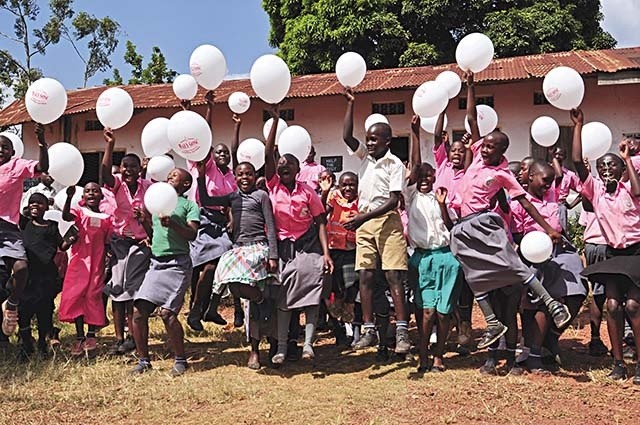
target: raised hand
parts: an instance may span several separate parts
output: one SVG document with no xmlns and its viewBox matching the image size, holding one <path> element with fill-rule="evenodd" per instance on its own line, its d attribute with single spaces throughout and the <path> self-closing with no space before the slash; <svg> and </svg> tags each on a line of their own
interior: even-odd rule
<svg viewBox="0 0 640 425">
<path fill-rule="evenodd" d="M 445 204 L 448 193 L 447 189 L 443 187 L 438 187 L 440 188 L 437 188 L 435 193 L 437 202 L 440 204 Z"/>
<path fill-rule="evenodd" d="M 112 129 L 107 127 L 103 131 L 103 136 L 106 143 L 110 144 L 115 143 L 115 137 Z"/>
<path fill-rule="evenodd" d="M 581 109 L 572 109 L 570 112 L 570 116 L 572 121 L 575 125 L 582 124 L 580 125 L 584 124 L 584 117 L 583 113 Z"/>
<path fill-rule="evenodd" d="M 625 161 L 629 159 L 631 157 L 630 152 L 630 148 L 628 140 L 625 139 L 620 142 L 619 146 L 620 154 L 621 158 Z"/>
<path fill-rule="evenodd" d="M 420 116 L 416 114 L 415 116 L 414 114 L 411 120 L 411 128 L 413 133 L 415 134 L 419 134 L 420 132 L 420 124 L 421 120 Z"/>
<path fill-rule="evenodd" d="M 344 94 L 345 97 L 350 103 L 355 101 L 355 99 L 352 88 L 346 86 Z"/>
</svg>

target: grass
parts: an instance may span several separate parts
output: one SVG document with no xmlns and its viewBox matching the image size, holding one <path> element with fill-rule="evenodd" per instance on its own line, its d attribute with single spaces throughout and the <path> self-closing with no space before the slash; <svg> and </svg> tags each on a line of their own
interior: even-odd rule
<svg viewBox="0 0 640 425">
<path fill-rule="evenodd" d="M 185 376 L 174 379 L 167 376 L 173 362 L 167 348 L 161 320 L 152 318 L 151 331 L 154 372 L 133 378 L 127 374 L 134 364 L 132 359 L 122 358 L 70 359 L 62 349 L 50 360 L 18 364 L 11 348 L 0 356 L 0 380 L 3 384 L 0 423 L 33 424 L 159 424 L 163 423 L 200 424 L 212 421 L 221 424 L 387 424 L 422 423 L 445 424 L 568 424 L 637 423 L 637 413 L 640 409 L 640 390 L 629 382 L 615 383 L 606 379 L 611 362 L 609 358 L 594 359 L 586 355 L 587 330 L 582 317 L 575 326 L 564 335 L 561 344 L 566 354 L 562 360 L 566 366 L 553 376 L 489 377 L 480 375 L 477 370 L 484 360 L 485 353 L 480 352 L 464 357 L 452 353 L 447 356 L 447 373 L 417 375 L 415 362 L 400 358 L 384 364 L 375 364 L 375 351 L 360 353 L 342 352 L 332 344 L 328 334 L 321 335 L 318 342 L 316 364 L 298 362 L 286 364 L 278 370 L 264 368 L 257 373 L 245 367 L 248 351 L 240 331 L 207 325 L 208 332 L 199 335 L 187 333 L 187 351 L 192 368 Z M 71 328 L 65 326 L 63 343 L 72 343 Z M 100 337 L 106 345 L 113 339 L 108 329 Z"/>
</svg>

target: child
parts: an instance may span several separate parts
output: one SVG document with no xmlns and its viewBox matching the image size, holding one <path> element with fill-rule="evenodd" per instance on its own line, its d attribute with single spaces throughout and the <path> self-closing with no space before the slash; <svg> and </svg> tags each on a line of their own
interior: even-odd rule
<svg viewBox="0 0 640 425">
<path fill-rule="evenodd" d="M 356 230 L 356 270 L 359 271 L 360 292 L 363 314 L 364 334 L 354 348 L 360 349 L 375 345 L 378 339 L 373 318 L 373 294 L 376 270 L 381 266 L 388 281 L 396 312 L 396 343 L 395 352 L 399 354 L 407 354 L 411 346 L 408 331 L 408 316 L 405 304 L 404 278 L 407 270 L 407 245 L 400 216 L 397 211 L 398 201 L 404 187 L 406 169 L 402 163 L 390 150 L 392 131 L 388 124 L 380 123 L 374 124 L 367 130 L 366 145 L 359 142 L 353 135 L 353 112 L 355 99 L 350 88 L 344 93 L 348 101 L 344 124 L 343 139 L 353 154 L 362 162 L 358 174 L 360 183 L 358 193 L 358 215 L 344 225 L 347 230 Z"/>
<path fill-rule="evenodd" d="M 44 136 L 44 127 L 40 124 L 36 124 L 35 129 L 39 146 L 39 161 L 32 161 L 16 158 L 14 148 L 10 139 L 0 134 L 0 198 L 2 202 L 0 209 L 0 258 L 7 268 L 12 271 L 13 283 L 8 289 L 9 293 L 8 297 L 2 304 L 2 332 L 8 336 L 14 333 L 17 325 L 19 300 L 28 280 L 27 257 L 18 227 L 21 198 L 24 180 L 35 177 L 38 173 L 47 172 L 49 164 L 47 146 Z"/>
<path fill-rule="evenodd" d="M 582 185 L 581 195 L 590 202 L 608 246 L 607 260 L 586 267 L 582 274 L 592 280 L 604 283 L 607 302 L 607 323 L 614 360 L 614 365 L 609 377 L 616 380 L 624 380 L 627 376 L 627 369 L 623 359 L 623 344 L 622 337 L 624 322 L 624 312 L 628 314 L 636 341 L 640 335 L 640 263 L 637 258 L 640 253 L 640 179 L 633 165 L 627 140 L 620 143 L 620 157 L 614 154 L 606 154 L 596 161 L 596 168 L 601 180 L 593 178 L 583 162 L 581 134 L 584 118 L 582 110 L 571 110 L 571 117 L 574 124 L 574 133 L 572 158 Z M 638 349 L 636 369 L 633 383 L 640 385 L 640 351 Z M 626 167 L 628 174 L 629 182 L 621 182 Z"/>
<path fill-rule="evenodd" d="M 509 138 L 503 133 L 496 131 L 477 141 L 479 134 L 477 127 L 477 112 L 473 106 L 472 113 L 467 117 L 472 128 L 474 159 L 464 176 L 459 194 L 462 219 L 455 225 L 451 233 L 451 250 L 461 264 L 466 279 L 474 294 L 487 323 L 487 327 L 478 345 L 479 349 L 486 348 L 506 333 L 507 327 L 496 318 L 490 301 L 487 295 L 490 291 L 513 285 L 520 282 L 542 300 L 551 313 L 557 326 L 562 327 L 571 319 L 567 307 L 551 298 L 540 282 L 522 262 L 510 243 L 501 218 L 490 210 L 492 200 L 499 191 L 506 189 L 514 200 L 518 201 L 540 226 L 557 242 L 562 236 L 544 220 L 534 206 L 526 199 L 524 191 L 513 177 L 507 166 L 507 161 L 504 155 L 509 145 Z M 474 84 L 471 73 L 467 79 L 468 84 Z M 473 95 L 466 100 L 475 104 Z"/>
<path fill-rule="evenodd" d="M 112 231 L 111 217 L 100 212 L 100 203 L 103 198 L 103 194 L 100 187 L 97 183 L 89 183 L 84 187 L 81 201 L 78 206 L 71 207 L 72 198 L 75 193 L 75 186 L 67 187 L 67 198 L 63 211 L 63 220 L 68 221 L 73 221 L 78 229 L 77 241 L 72 245 L 68 268 L 64 280 L 59 310 L 59 321 L 75 323 L 76 331 L 76 341 L 72 347 L 71 356 L 80 356 L 85 352 L 90 356 L 94 356 L 97 348 L 96 330 L 106 324 L 104 306 L 102 296 L 104 287 L 105 265 L 105 250 L 109 242 Z M 85 336 L 84 325 L 88 324 L 88 331 Z"/>
<path fill-rule="evenodd" d="M 21 358 L 26 360 L 34 351 L 31 330 L 31 319 L 36 316 L 38 323 L 38 350 L 42 356 L 48 356 L 48 348 L 46 339 L 53 331 L 53 315 L 54 299 L 58 292 L 60 284 L 57 266 L 53 260 L 59 248 L 65 250 L 76 240 L 75 236 L 70 236 L 68 240 L 64 243 L 59 232 L 57 222 L 44 219 L 44 214 L 49 208 L 49 198 L 41 193 L 33 193 L 29 198 L 20 220 L 20 226 L 29 264 L 29 282 L 23 293 L 20 301 L 23 307 L 19 316 L 19 332 L 22 343 Z"/>
<path fill-rule="evenodd" d="M 312 145 L 311 149 L 305 161 L 301 164 L 300 171 L 298 177 L 298 181 L 306 184 L 312 188 L 316 193 L 319 189 L 319 182 L 320 174 L 328 170 L 322 165 L 318 164 L 315 160 L 316 153 L 315 149 Z"/>
<path fill-rule="evenodd" d="M 568 226 L 568 210 L 573 208 L 581 201 L 577 199 L 571 204 L 567 204 L 567 198 L 571 191 L 579 193 L 581 188 L 579 178 L 575 173 L 564 166 L 564 161 L 566 158 L 566 150 L 558 146 L 550 149 L 553 157 L 552 164 L 555 170 L 556 175 L 555 188 L 558 198 L 560 222 L 562 228 L 566 233 Z"/>
<path fill-rule="evenodd" d="M 521 161 L 509 161 L 508 163 L 508 167 L 510 171 L 517 180 L 519 181 L 519 177 L 521 170 Z"/>
<path fill-rule="evenodd" d="M 273 124 L 265 146 L 265 175 L 274 210 L 275 224 L 277 228 L 282 287 L 278 302 L 277 320 L 278 324 L 278 345 L 277 352 L 272 359 L 273 364 L 282 364 L 287 356 L 289 327 L 293 309 L 304 309 L 306 322 L 305 327 L 305 340 L 302 355 L 302 359 L 313 360 L 315 356 L 312 346 L 316 323 L 323 292 L 323 282 L 325 275 L 333 272 L 333 264 L 329 252 L 326 229 L 326 215 L 319 196 L 307 185 L 296 180 L 299 172 L 299 164 L 297 158 L 289 154 L 284 155 L 275 163 L 275 137 L 279 116 L 275 107 L 270 111 L 273 119 Z"/>
<path fill-rule="evenodd" d="M 555 246 L 551 261 L 533 266 L 545 288 L 554 299 L 563 301 L 569 308 L 571 319 L 575 318 L 586 296 L 587 292 L 580 275 L 583 268 L 582 261 L 575 248 L 566 239 L 563 244 Z M 550 325 L 548 314 L 537 302 L 525 297 L 523 304 L 523 331 L 526 345 L 530 350 L 530 354 L 523 364 L 526 369 L 536 372 L 546 372 L 541 360 L 543 342 L 547 341 L 549 350 L 555 355 L 559 355 L 558 339 L 564 329 Z M 529 170 L 528 192 L 525 196 L 536 208 L 542 217 L 558 232 L 562 231 L 558 210 L 559 204 L 556 191 L 552 188 L 556 178 L 554 168 L 542 161 L 534 161 Z M 515 241 L 519 243 L 524 235 L 532 231 L 544 231 L 527 213 L 521 204 L 512 201 L 512 229 Z"/>
<path fill-rule="evenodd" d="M 344 224 L 357 215 L 358 211 L 358 179 L 356 174 L 346 171 L 340 177 L 337 190 L 332 190 L 332 185 L 330 179 L 321 179 L 320 184 L 322 191 L 322 198 L 325 202 L 328 220 L 327 227 L 328 240 L 330 252 L 334 265 L 334 272 L 332 276 L 332 289 L 335 299 L 332 305 L 335 306 L 335 313 L 342 316 L 343 320 L 347 322 L 353 321 L 354 304 L 358 290 L 358 277 L 355 271 L 356 245 L 355 232 L 345 229 Z M 335 321 L 336 344 L 343 335 L 343 328 Z M 359 323 L 354 329 L 354 340 L 358 340 L 360 336 Z"/>
<path fill-rule="evenodd" d="M 194 331 L 201 331 L 205 330 L 200 320 L 210 321 L 220 325 L 226 325 L 226 321 L 216 312 L 220 299 L 220 295 L 211 293 L 215 269 L 220 256 L 232 248 L 232 244 L 226 229 L 228 222 L 227 212 L 222 207 L 202 207 L 200 211 L 200 226 L 197 237 L 191 244 L 191 256 L 194 269 L 191 299 L 192 305 L 186 322 Z M 210 196 L 222 196 L 234 192 L 237 188 L 232 170 L 229 166 L 230 162 L 234 160 L 233 165 L 237 164 L 236 156 L 240 126 L 240 120 L 234 115 L 235 126 L 234 137 L 231 152 L 225 144 L 215 145 L 203 161 L 206 166 L 205 186 Z M 206 118 L 213 129 L 213 114 L 214 98 L 213 91 L 209 91 L 205 96 L 207 104 Z M 187 168 L 191 174 L 194 183 L 198 177 L 197 164 L 191 161 L 187 161 Z M 200 205 L 199 188 L 195 186 L 189 194 L 189 199 Z M 234 325 L 242 326 L 243 319 L 241 310 L 238 305 L 236 309 L 236 319 Z"/>
<path fill-rule="evenodd" d="M 113 192 L 117 206 L 113 220 L 113 234 L 110 241 L 110 252 L 112 256 L 111 278 L 107 283 L 105 290 L 111 298 L 116 341 L 109 351 L 108 355 L 123 355 L 135 349 L 135 345 L 130 335 L 125 339 L 125 323 L 129 328 L 132 322 L 133 302 L 136 292 L 139 288 L 149 267 L 151 253 L 146 232 L 140 221 L 143 215 L 141 211 L 144 206 L 144 195 L 152 181 L 140 177 L 141 169 L 141 160 L 136 154 L 128 154 L 123 157 L 117 176 L 112 174 L 112 156 L 115 143 L 115 137 L 112 130 L 108 128 L 103 133 L 106 145 L 101 171 L 102 180 L 105 186 Z"/>
<path fill-rule="evenodd" d="M 193 269 L 189 249 L 189 242 L 196 238 L 200 216 L 197 205 L 183 196 L 192 186 L 192 175 L 184 169 L 176 168 L 169 173 L 167 182 L 173 186 L 179 196 L 176 208 L 170 216 L 153 216 L 151 221 L 146 213 L 143 223 L 148 234 L 152 239 L 152 256 L 150 268 L 134 298 L 133 333 L 139 362 L 132 371 L 132 374 L 142 374 L 151 369 L 148 344 L 149 332 L 148 319 L 152 312 L 158 307 L 168 335 L 171 348 L 175 357 L 175 361 L 170 373 L 173 377 L 184 374 L 188 367 L 184 349 L 184 332 L 178 316 L 184 301 L 185 294 L 190 284 Z"/>
<path fill-rule="evenodd" d="M 243 162 L 234 167 L 238 190 L 227 195 L 215 197 L 210 197 L 205 189 L 204 180 L 206 170 L 203 163 L 198 163 L 200 200 L 202 206 L 220 206 L 230 208 L 233 216 L 233 229 L 232 233 L 234 248 L 222 256 L 216 269 L 214 283 L 214 292 L 219 292 L 218 287 L 227 285 L 236 299 L 244 298 L 250 301 L 249 333 L 251 344 L 251 352 L 247 366 L 251 369 L 257 370 L 261 367 L 259 355 L 259 345 L 261 338 L 261 329 L 267 328 L 271 317 L 275 312 L 273 299 L 276 293 L 270 281 L 278 271 L 278 256 L 276 231 L 271 202 L 268 194 L 255 186 L 256 177 L 255 169 L 251 163 Z M 276 337 L 267 331 L 266 337 Z"/>
<path fill-rule="evenodd" d="M 39 183 L 35 186 L 26 191 L 22 196 L 22 198 L 20 210 L 23 211 L 25 207 L 27 207 L 29 202 L 30 196 L 35 193 L 40 193 L 46 196 L 48 200 L 50 208 L 54 209 L 58 209 L 54 202 L 54 199 L 57 193 L 56 188 L 52 186 L 54 182 L 53 178 L 47 173 L 42 173 L 39 178 Z"/>
<path fill-rule="evenodd" d="M 526 191 L 529 180 L 529 170 L 534 161 L 534 157 L 527 156 L 520 161 L 520 170 L 518 176 L 518 181 Z"/>
<path fill-rule="evenodd" d="M 412 138 L 410 167 L 411 172 L 405 194 L 408 203 L 409 225 L 409 243 L 415 250 L 409 261 L 413 276 L 417 276 L 417 288 L 415 294 L 415 302 L 418 310 L 417 317 L 421 316 L 419 328 L 420 338 L 418 372 L 441 372 L 445 370 L 443 359 L 445 344 L 449 330 L 450 318 L 460 287 L 459 272 L 461 268 L 449 248 L 449 231 L 453 226 L 451 214 L 456 215 L 446 206 L 447 189 L 440 187 L 434 192 L 432 187 L 437 180 L 433 167 L 427 163 L 422 163 L 420 151 L 420 117 L 414 116 L 412 120 Z M 437 324 L 437 340 L 433 354 L 433 365 L 428 367 L 428 346 L 432 327 Z"/>
</svg>

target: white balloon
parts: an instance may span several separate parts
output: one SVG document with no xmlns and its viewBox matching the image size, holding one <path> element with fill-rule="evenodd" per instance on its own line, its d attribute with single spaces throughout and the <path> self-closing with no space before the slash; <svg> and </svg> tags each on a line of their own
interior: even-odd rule
<svg viewBox="0 0 640 425">
<path fill-rule="evenodd" d="M 166 216 L 170 216 L 176 208 L 178 200 L 178 196 L 174 187 L 168 183 L 164 182 L 157 182 L 149 186 L 144 195 L 144 203 L 147 210 L 153 215 Z"/>
<path fill-rule="evenodd" d="M 0 136 L 4 136 L 9 139 L 12 143 L 14 151 L 13 157 L 22 158 L 24 151 L 24 145 L 22 139 L 17 135 L 13 133 L 9 132 L 1 132 Z"/>
<path fill-rule="evenodd" d="M 210 151 L 212 140 L 211 130 L 205 119 L 197 113 L 192 111 L 179 111 L 172 116 L 167 127 L 167 134 L 173 150 L 181 156 L 188 160 L 196 162 L 204 159 Z"/>
<path fill-rule="evenodd" d="M 492 60 L 494 55 L 494 47 L 490 38 L 481 33 L 471 33 L 464 37 L 458 44 L 455 55 L 457 63 L 462 70 L 477 73 L 482 71 L 488 67 Z"/>
<path fill-rule="evenodd" d="M 455 98 L 459 93 L 461 89 L 462 83 L 461 79 L 455 72 L 451 71 L 444 71 L 436 77 L 435 81 L 443 87 L 447 92 L 449 99 Z"/>
<path fill-rule="evenodd" d="M 105 128 L 118 129 L 126 125 L 130 120 L 133 114 L 134 106 L 131 96 L 123 89 L 117 87 L 113 87 L 102 92 L 98 98 L 96 105 L 96 113 L 99 120 Z"/>
<path fill-rule="evenodd" d="M 66 191 L 67 187 L 63 187 L 54 197 L 54 204 L 59 210 L 63 210 L 66 202 L 67 196 Z M 82 198 L 83 188 L 79 186 L 75 186 L 76 190 L 72 198 L 71 207 L 77 206 Z"/>
<path fill-rule="evenodd" d="M 152 157 L 165 154 L 171 150 L 171 145 L 167 133 L 169 122 L 169 118 L 159 117 L 153 119 L 146 124 L 142 131 L 141 140 L 142 149 L 147 157 Z"/>
<path fill-rule="evenodd" d="M 421 117 L 420 122 L 421 128 L 425 131 L 431 134 L 435 134 L 435 129 L 436 125 L 439 115 L 432 117 Z M 448 123 L 448 118 L 446 114 L 444 116 L 443 131 L 447 127 Z"/>
<path fill-rule="evenodd" d="M 74 146 L 69 143 L 63 142 L 53 144 L 48 150 L 49 162 L 49 167 L 48 172 L 53 179 L 65 186 L 72 186 L 76 185 L 82 176 L 84 169 L 84 160 L 79 150 Z"/>
<path fill-rule="evenodd" d="M 181 74 L 175 78 L 172 86 L 174 93 L 179 99 L 184 100 L 192 100 L 196 96 L 198 88 L 198 84 L 196 80 L 192 75 L 186 74 Z"/>
<path fill-rule="evenodd" d="M 189 63 L 191 75 L 193 76 L 199 85 L 208 90 L 214 90 L 221 84 L 227 72 L 227 66 L 225 57 L 217 47 L 210 45 L 201 45 L 192 52 Z"/>
<path fill-rule="evenodd" d="M 364 126 L 365 128 L 365 132 L 367 132 L 370 127 L 375 124 L 380 123 L 384 123 L 389 124 L 387 117 L 383 115 L 378 113 L 375 113 L 370 115 L 366 118 Z"/>
<path fill-rule="evenodd" d="M 492 132 L 496 129 L 498 122 L 498 116 L 495 110 L 491 107 L 487 105 L 477 105 L 476 108 L 477 112 L 477 116 L 478 126 L 480 132 L 480 136 L 484 137 Z M 465 130 L 470 134 L 471 130 L 468 120 L 465 116 Z"/>
<path fill-rule="evenodd" d="M 283 131 L 289 126 L 283 119 L 278 119 L 278 126 L 276 132 L 276 143 L 277 145 Z M 269 118 L 265 123 L 263 127 L 263 135 L 266 141 L 271 130 L 273 123 L 273 118 Z"/>
<path fill-rule="evenodd" d="M 579 106 L 583 99 L 585 89 L 583 80 L 580 74 L 570 67 L 560 66 L 548 72 L 543 81 L 543 93 L 550 104 L 557 108 L 564 110 L 570 110 Z"/>
<path fill-rule="evenodd" d="M 311 136 L 305 128 L 297 125 L 293 125 L 284 130 L 280 137 L 278 145 L 278 150 L 281 156 L 288 153 L 293 155 L 298 159 L 301 164 L 305 161 L 308 156 L 311 149 Z"/>
<path fill-rule="evenodd" d="M 289 90 L 291 82 L 291 75 L 288 67 L 282 59 L 272 54 L 262 56 L 256 60 L 252 66 L 250 73 L 250 78 L 251 84 L 256 94 L 265 102 L 269 104 L 276 104 L 282 101 L 286 96 Z"/>
<path fill-rule="evenodd" d="M 169 173 L 175 168 L 175 164 L 173 160 L 169 157 L 165 155 L 158 155 L 160 156 L 155 156 L 150 159 L 147 166 L 147 177 L 155 181 L 162 182 L 166 181 Z"/>
<path fill-rule="evenodd" d="M 449 99 L 447 92 L 442 85 L 434 81 L 428 81 L 419 86 L 414 93 L 412 101 L 412 106 L 415 113 L 420 116 L 424 116 L 428 117 L 440 114 L 447 106 Z"/>
<path fill-rule="evenodd" d="M 30 85 L 25 95 L 25 104 L 28 112 L 33 121 L 43 124 L 48 124 L 57 120 L 65 111 L 67 104 L 67 96 L 65 88 L 57 80 L 50 78 L 41 78 Z"/>
<path fill-rule="evenodd" d="M 49 220 L 56 221 L 58 224 L 58 229 L 61 236 L 64 237 L 68 230 L 72 227 L 74 223 L 63 220 L 62 215 L 62 211 L 54 210 L 50 209 L 44 212 L 44 219 Z M 64 193 L 65 199 L 66 201 L 66 193 Z"/>
<path fill-rule="evenodd" d="M 539 231 L 533 231 L 526 234 L 522 239 L 520 246 L 520 250 L 524 258 L 530 262 L 536 264 L 545 262 L 551 257 L 553 249 L 553 243 L 550 237 L 546 233 Z"/>
<path fill-rule="evenodd" d="M 355 52 L 346 52 L 340 56 L 336 63 L 335 71 L 339 82 L 345 87 L 355 87 L 361 83 L 366 75 L 367 67 L 364 58 L 359 54 Z"/>
<path fill-rule="evenodd" d="M 251 102 L 249 97 L 246 93 L 242 92 L 234 92 L 229 96 L 228 101 L 228 105 L 232 112 L 239 114 L 245 113 L 249 109 Z"/>
<path fill-rule="evenodd" d="M 531 124 L 531 133 L 532 137 L 537 144 L 544 147 L 549 147 L 555 144 L 559 137 L 560 133 L 560 129 L 558 123 L 553 118 L 546 116 L 540 116 Z"/>
<path fill-rule="evenodd" d="M 612 141 L 612 133 L 606 125 L 600 122 L 589 122 L 583 126 L 581 134 L 582 136 L 582 157 L 591 160 L 596 160 L 608 152 L 611 147 Z"/>
<path fill-rule="evenodd" d="M 265 164 L 265 146 L 263 142 L 254 138 L 248 138 L 241 142 L 238 148 L 237 157 L 239 162 L 248 162 L 252 164 L 257 171 Z"/>
</svg>

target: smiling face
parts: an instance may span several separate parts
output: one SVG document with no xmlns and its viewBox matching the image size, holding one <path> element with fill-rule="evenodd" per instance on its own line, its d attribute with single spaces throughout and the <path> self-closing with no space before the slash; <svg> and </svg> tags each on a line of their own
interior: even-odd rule
<svg viewBox="0 0 640 425">
<path fill-rule="evenodd" d="M 13 145 L 10 139 L 4 136 L 0 136 L 0 165 L 5 163 L 9 161 L 14 154 L 15 154 Z"/>
<path fill-rule="evenodd" d="M 503 132 L 495 131 L 484 137 L 481 149 L 481 154 L 484 164 L 490 166 L 495 166 L 499 165 L 503 158 L 503 156 L 509 145 L 509 139 Z"/>
<path fill-rule="evenodd" d="M 277 167 L 277 173 L 280 179 L 281 183 L 286 186 L 290 186 L 295 183 L 296 177 L 299 172 L 300 168 L 297 158 L 290 154 L 285 154 L 278 160 Z"/>
<path fill-rule="evenodd" d="M 529 182 L 529 174 L 530 168 L 534 161 L 532 157 L 527 157 L 522 160 L 520 164 L 520 171 L 517 179 L 520 184 L 524 186 L 527 186 Z"/>
<path fill-rule="evenodd" d="M 553 149 L 553 157 L 561 163 L 559 164 L 563 164 L 563 163 L 566 158 L 566 152 L 563 148 L 557 147 Z"/>
<path fill-rule="evenodd" d="M 341 194 L 348 202 L 353 202 L 357 198 L 358 190 L 358 177 L 354 173 L 350 172 L 344 172 L 340 177 L 338 186 Z"/>
<path fill-rule="evenodd" d="M 531 167 L 529 173 L 529 182 L 528 189 L 529 193 L 541 199 L 542 199 L 552 186 L 555 179 L 555 171 L 550 165 L 540 162 L 536 162 Z"/>
<path fill-rule="evenodd" d="M 230 152 L 227 146 L 223 144 L 219 144 L 213 148 L 213 157 L 214 161 L 219 168 L 226 168 L 230 162 Z"/>
<path fill-rule="evenodd" d="M 31 195 L 28 201 L 28 213 L 30 218 L 39 220 L 43 218 L 45 213 L 49 208 L 49 202 L 46 196 L 39 193 L 35 193 Z"/>
<path fill-rule="evenodd" d="M 254 189 L 256 185 L 256 180 L 255 169 L 251 163 L 244 162 L 237 165 L 235 171 L 235 180 L 238 187 L 242 192 L 247 193 Z"/>
<path fill-rule="evenodd" d="M 449 150 L 448 159 L 452 164 L 454 168 L 459 170 L 464 169 L 464 158 L 466 153 L 466 149 L 464 145 L 461 141 L 454 141 L 451 145 Z"/>
<path fill-rule="evenodd" d="M 391 128 L 388 124 L 382 123 L 373 124 L 367 131 L 366 140 L 366 147 L 369 154 L 375 159 L 379 159 L 385 155 L 391 142 Z"/>
<path fill-rule="evenodd" d="M 83 190 L 82 199 L 85 205 L 91 209 L 97 210 L 101 200 L 103 199 L 103 194 L 100 187 L 97 183 L 91 182 L 85 185 Z"/>
<path fill-rule="evenodd" d="M 168 174 L 167 181 L 170 185 L 172 185 L 178 194 L 178 195 L 182 195 L 190 189 L 192 184 L 192 177 L 190 173 L 185 170 L 181 168 L 175 168 Z"/>
<path fill-rule="evenodd" d="M 619 181 L 622 177 L 625 171 L 625 167 L 620 157 L 614 154 L 608 153 L 603 156 L 596 161 L 596 169 L 599 176 L 606 186 L 607 192 L 613 192 L 616 188 Z"/>
<path fill-rule="evenodd" d="M 417 184 L 417 188 L 420 193 L 430 193 L 433 189 L 433 185 L 435 181 L 435 171 L 430 164 L 422 163 L 418 171 Z"/>
<path fill-rule="evenodd" d="M 120 167 L 120 173 L 125 184 L 130 185 L 134 184 L 139 179 L 141 170 L 141 165 L 140 160 L 137 156 L 131 155 L 126 155 L 122 160 Z"/>
</svg>

